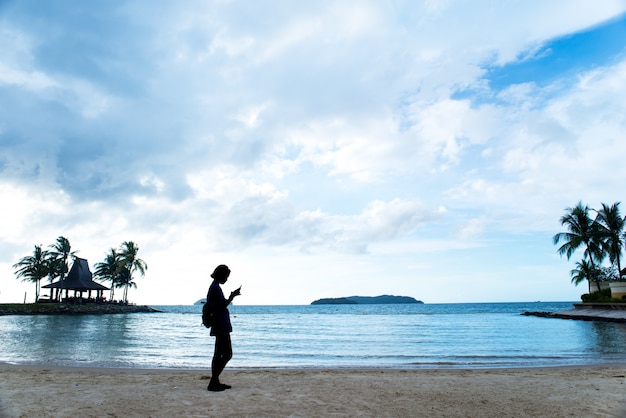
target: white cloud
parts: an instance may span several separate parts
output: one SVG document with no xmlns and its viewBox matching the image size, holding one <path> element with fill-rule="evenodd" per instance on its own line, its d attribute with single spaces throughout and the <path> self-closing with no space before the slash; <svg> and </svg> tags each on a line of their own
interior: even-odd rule
<svg viewBox="0 0 626 418">
<path fill-rule="evenodd" d="M 108 11 L 88 10 L 77 20 L 63 8 L 35 9 L 17 2 L 0 22 L 0 92 L 0 144 L 1 200 L 12 204 L 3 208 L 1 244 L 15 258 L 64 234 L 94 263 L 110 247 L 130 239 L 138 243 L 150 268 L 136 295 L 168 304 L 166 289 L 179 264 L 191 290 L 178 290 L 171 303 L 193 303 L 192 288 L 205 286 L 202 273 L 219 260 L 236 263 L 238 269 L 285 289 L 289 301 L 257 284 L 248 286 L 250 302 L 303 302 L 358 285 L 370 292 L 383 291 L 379 275 L 387 274 L 409 288 L 421 289 L 415 273 L 439 280 L 429 295 L 445 294 L 445 286 L 471 276 L 493 284 L 501 270 L 500 244 L 528 234 L 541 242 L 555 232 L 562 209 L 582 199 L 592 205 L 620 200 L 624 150 L 626 63 L 601 63 L 574 79 L 558 77 L 547 87 L 530 81 L 493 92 L 485 76 L 485 67 L 534 58 L 545 44 L 625 12 L 624 1 L 579 1 L 339 3 L 252 2 L 243 7 L 238 2 L 163 3 L 156 10 L 150 2 L 133 2 Z M 535 263 L 553 276 L 553 266 L 534 253 Z M 10 277 L 10 259 L 1 266 L 0 277 Z M 494 265 L 485 267 L 471 261 L 488 258 Z M 521 276 L 512 286 L 523 288 Z"/>
<path fill-rule="evenodd" d="M 0 83 L 19 86 L 29 90 L 41 90 L 58 86 L 58 84 L 41 72 L 27 72 L 8 67 L 5 65 L 0 64 Z"/>
</svg>

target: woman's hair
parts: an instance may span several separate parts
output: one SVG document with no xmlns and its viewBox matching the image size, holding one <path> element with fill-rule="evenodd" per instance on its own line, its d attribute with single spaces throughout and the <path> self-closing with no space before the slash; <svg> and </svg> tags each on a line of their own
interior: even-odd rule
<svg viewBox="0 0 626 418">
<path fill-rule="evenodd" d="M 230 270 L 227 266 L 222 264 L 217 266 L 211 276 L 214 279 L 221 280 L 219 279 L 227 278 L 230 274 Z"/>
</svg>

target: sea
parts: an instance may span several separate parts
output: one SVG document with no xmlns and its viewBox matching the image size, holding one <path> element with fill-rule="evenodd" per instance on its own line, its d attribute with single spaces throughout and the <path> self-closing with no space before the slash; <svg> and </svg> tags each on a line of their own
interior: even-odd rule
<svg viewBox="0 0 626 418">
<path fill-rule="evenodd" d="M 231 306 L 233 357 L 228 367 L 235 369 L 264 368 L 394 368 L 399 369 L 537 367 L 626 363 L 626 324 L 557 319 L 521 315 L 527 311 L 558 311 L 572 308 L 572 302 L 533 302 L 529 303 L 483 303 L 372 305 Z M 152 307 L 162 312 L 106 315 L 82 315 L 0 316 L 0 362 L 16 364 L 159 369 L 209 369 L 215 340 L 201 324 L 201 305 Z"/>
</svg>

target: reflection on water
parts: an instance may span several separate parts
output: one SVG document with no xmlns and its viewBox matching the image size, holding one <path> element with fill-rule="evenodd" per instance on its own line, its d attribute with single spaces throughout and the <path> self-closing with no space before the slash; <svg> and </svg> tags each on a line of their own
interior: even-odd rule
<svg viewBox="0 0 626 418">
<path fill-rule="evenodd" d="M 591 336 L 587 339 L 590 343 L 591 352 L 597 353 L 606 356 L 617 356 L 616 360 L 620 359 L 624 359 L 622 353 L 626 344 L 626 327 L 622 324 L 617 324 L 605 322 L 591 322 L 587 328 L 589 333 Z"/>
<path fill-rule="evenodd" d="M 59 315 L 39 316 L 7 317 L 9 324 L 2 329 L 4 335 L 10 338 L 9 349 L 2 352 L 8 353 L 19 354 L 19 358 L 4 358 L 8 361 L 35 360 L 45 363 L 63 364 L 88 363 L 94 359 L 118 358 L 123 359 L 124 353 L 131 344 L 135 336 L 132 331 L 134 319 L 129 315 L 106 315 L 102 316 L 86 315 L 63 316 Z"/>
</svg>

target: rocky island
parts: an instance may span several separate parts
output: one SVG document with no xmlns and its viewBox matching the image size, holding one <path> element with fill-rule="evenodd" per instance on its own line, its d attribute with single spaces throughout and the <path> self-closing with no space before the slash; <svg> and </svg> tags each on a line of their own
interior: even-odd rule
<svg viewBox="0 0 626 418">
<path fill-rule="evenodd" d="M 335 298 L 324 298 L 313 301 L 311 305 L 347 304 L 423 304 L 423 302 L 408 296 L 381 295 L 372 297 L 368 296 L 355 296 Z"/>
</svg>

